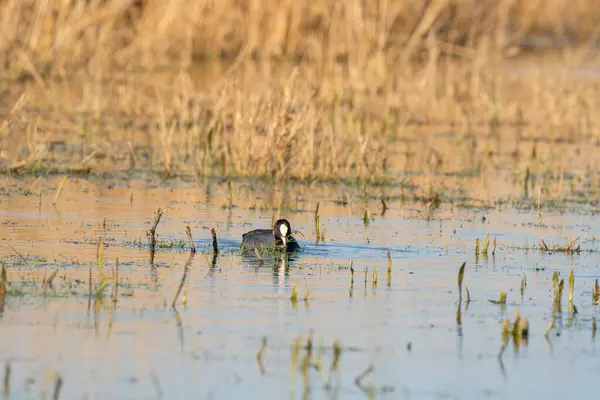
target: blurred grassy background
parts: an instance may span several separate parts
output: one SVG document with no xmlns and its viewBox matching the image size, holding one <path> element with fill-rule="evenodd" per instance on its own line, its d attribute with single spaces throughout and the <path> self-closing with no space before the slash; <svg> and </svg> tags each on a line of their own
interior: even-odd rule
<svg viewBox="0 0 600 400">
<path fill-rule="evenodd" d="M 154 171 L 171 175 L 186 174 L 314 179 L 358 178 L 376 181 L 393 179 L 392 172 L 404 170 L 454 172 L 481 167 L 492 152 L 511 157 L 524 138 L 540 138 L 553 143 L 585 140 L 595 144 L 599 123 L 596 111 L 599 95 L 596 45 L 599 31 L 600 1 L 387 0 L 370 1 L 223 0 L 219 1 L 7 0 L 0 5 L 0 124 L 0 167 L 5 173 Z M 595 168 L 593 160 L 578 156 L 560 163 L 589 170 Z M 490 139 L 501 137 L 512 145 L 491 150 Z M 438 139 L 441 133 L 450 133 L 452 139 Z"/>
</svg>

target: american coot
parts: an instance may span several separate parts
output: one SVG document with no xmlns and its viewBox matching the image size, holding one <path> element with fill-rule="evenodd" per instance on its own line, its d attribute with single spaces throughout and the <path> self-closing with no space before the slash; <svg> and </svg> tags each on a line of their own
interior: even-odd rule
<svg viewBox="0 0 600 400">
<path fill-rule="evenodd" d="M 298 250 L 300 247 L 298 243 L 291 234 L 291 227 L 289 222 L 284 219 L 278 219 L 275 224 L 274 229 L 259 229 L 253 230 L 242 235 L 242 242 L 241 246 L 243 250 L 252 250 L 273 249 L 283 251 L 292 252 Z"/>
</svg>

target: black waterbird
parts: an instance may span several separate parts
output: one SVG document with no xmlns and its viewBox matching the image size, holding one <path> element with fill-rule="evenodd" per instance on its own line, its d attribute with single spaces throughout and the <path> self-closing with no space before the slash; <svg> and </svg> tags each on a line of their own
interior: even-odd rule
<svg viewBox="0 0 600 400">
<path fill-rule="evenodd" d="M 275 250 L 291 252 L 298 250 L 300 247 L 298 243 L 291 234 L 292 232 L 290 224 L 286 219 L 280 219 L 276 221 L 273 229 L 258 229 L 250 231 L 242 235 L 242 242 L 241 246 L 243 250 Z"/>
</svg>

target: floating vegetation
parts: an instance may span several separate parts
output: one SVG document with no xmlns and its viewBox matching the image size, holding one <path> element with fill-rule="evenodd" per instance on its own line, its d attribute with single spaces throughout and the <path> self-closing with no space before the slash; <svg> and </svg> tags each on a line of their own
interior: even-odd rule
<svg viewBox="0 0 600 400">
<path fill-rule="evenodd" d="M 573 238 L 568 244 L 562 245 L 558 245 L 548 246 L 542 237 L 541 242 L 540 249 L 549 252 L 560 252 L 570 254 L 577 253 L 581 253 L 581 248 L 579 244 L 576 244 L 580 237 Z"/>
<path fill-rule="evenodd" d="M 596 279 L 592 294 L 592 304 L 594 305 L 598 305 L 600 297 L 600 286 L 598 280 L 599 279 Z"/>
<path fill-rule="evenodd" d="M 507 295 L 505 291 L 503 291 L 500 293 L 500 297 L 498 300 L 494 300 L 492 299 L 488 300 L 490 303 L 499 305 L 503 306 L 506 305 L 507 299 Z"/>
<path fill-rule="evenodd" d="M 522 298 L 524 295 L 525 289 L 527 285 L 527 282 L 525 274 L 523 274 L 523 276 L 521 280 L 520 289 L 520 293 Z"/>
</svg>

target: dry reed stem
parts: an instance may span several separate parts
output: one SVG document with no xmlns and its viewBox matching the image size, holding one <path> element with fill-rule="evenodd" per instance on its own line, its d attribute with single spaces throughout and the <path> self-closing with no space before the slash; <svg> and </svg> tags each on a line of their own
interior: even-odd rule
<svg viewBox="0 0 600 400">
<path fill-rule="evenodd" d="M 196 249 L 192 236 L 191 230 L 189 226 L 186 226 L 186 233 L 190 247 L 191 254 L 192 253 L 196 253 Z M 211 231 L 212 233 L 212 230 Z"/>
<path fill-rule="evenodd" d="M 54 207 L 58 201 L 60 195 L 62 191 L 64 184 L 66 181 L 68 177 L 69 176 L 64 176 L 59 185 L 57 189 L 57 191 L 52 204 Z"/>
<path fill-rule="evenodd" d="M 219 251 L 216 232 L 215 228 L 211 228 L 212 243 L 213 251 L 214 254 L 218 254 L 219 252 Z"/>
</svg>

